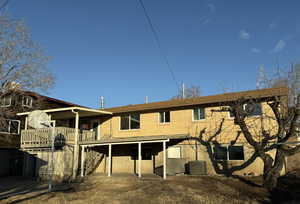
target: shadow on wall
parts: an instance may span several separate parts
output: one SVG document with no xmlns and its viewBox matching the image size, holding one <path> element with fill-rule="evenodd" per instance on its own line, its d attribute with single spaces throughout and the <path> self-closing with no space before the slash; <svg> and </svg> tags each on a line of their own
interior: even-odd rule
<svg viewBox="0 0 300 204">
<path fill-rule="evenodd" d="M 22 176 L 23 162 L 23 158 L 24 154 L 23 152 L 16 149 L 0 149 L 0 177 L 5 176 Z"/>
<path fill-rule="evenodd" d="M 23 172 L 23 176 L 27 177 L 31 177 L 35 178 L 39 176 L 43 176 L 48 174 L 48 162 L 37 157 L 37 154 L 32 154 L 25 152 L 24 153 L 24 163 Z"/>
</svg>

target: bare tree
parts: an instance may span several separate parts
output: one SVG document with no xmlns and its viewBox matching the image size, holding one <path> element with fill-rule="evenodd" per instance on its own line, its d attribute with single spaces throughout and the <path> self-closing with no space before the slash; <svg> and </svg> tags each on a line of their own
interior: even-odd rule
<svg viewBox="0 0 300 204">
<path fill-rule="evenodd" d="M 256 85 L 257 89 L 267 88 L 284 87 L 289 87 L 289 101 L 291 105 L 295 105 L 296 103 L 297 96 L 300 90 L 300 64 L 295 63 L 297 64 L 292 64 L 288 67 L 286 67 L 282 68 L 278 66 L 275 70 L 275 72 L 269 76 L 266 72 L 263 66 L 260 67 L 258 71 L 258 77 L 257 75 Z"/>
<path fill-rule="evenodd" d="M 236 132 L 236 137 L 234 137 L 230 143 L 230 146 L 234 145 L 239 138 L 243 137 L 244 141 L 253 149 L 252 155 L 241 164 L 232 166 L 226 161 L 216 160 L 212 148 L 220 146 L 219 139 L 223 131 L 225 118 L 219 121 L 217 127 L 212 131 L 207 131 L 208 127 L 201 130 L 199 136 L 200 142 L 205 145 L 209 154 L 216 172 L 222 174 L 231 175 L 236 171 L 243 169 L 251 164 L 256 158 L 260 158 L 263 162 L 263 184 L 267 189 L 272 190 L 277 184 L 277 180 L 284 165 L 286 157 L 300 152 L 300 145 L 297 141 L 300 132 L 300 103 L 299 88 L 300 76 L 299 74 L 300 66 L 294 64 L 286 74 L 281 73 L 275 78 L 267 78 L 265 74 L 260 75 L 262 82 L 257 84 L 263 84 L 268 87 L 283 87 L 278 89 L 285 93 L 274 97 L 260 98 L 239 98 L 225 104 L 220 104 L 221 108 L 213 110 L 213 112 L 230 112 L 234 118 L 234 122 L 233 126 L 237 126 L 239 131 Z M 270 111 L 263 113 L 258 117 L 249 117 L 249 114 L 254 110 L 245 108 L 245 104 L 250 107 L 256 107 L 256 105 L 263 103 L 268 107 Z M 298 100 L 294 100 L 296 95 L 298 95 Z M 258 87 L 262 89 L 267 87 Z M 275 157 L 273 155 L 275 151 Z"/>
<path fill-rule="evenodd" d="M 0 16 L 0 93 L 6 93 L 6 91 L 12 87 L 7 85 L 13 83 L 18 84 L 19 88 L 26 90 L 38 90 L 44 91 L 49 89 L 53 84 L 53 76 L 47 68 L 46 64 L 49 58 L 44 56 L 42 50 L 37 44 L 32 41 L 30 33 L 28 29 L 22 21 L 13 20 L 6 16 Z"/>
<path fill-rule="evenodd" d="M 195 86 L 193 85 L 190 87 L 186 87 L 182 86 L 178 91 L 178 95 L 177 95 L 171 98 L 174 99 L 191 98 L 195 98 L 196 97 L 201 96 L 201 90 L 199 86 Z"/>
<path fill-rule="evenodd" d="M 28 91 L 46 91 L 54 84 L 54 78 L 51 72 L 47 69 L 46 65 L 49 59 L 44 55 L 42 49 L 31 39 L 31 35 L 28 28 L 26 26 L 23 21 L 12 19 L 5 15 L 0 15 L 0 116 L 1 124 L 6 123 L 6 119 L 14 119 L 15 113 L 30 109 L 35 107 L 37 101 L 29 106 L 25 104 L 25 106 L 21 105 L 26 99 L 28 103 L 28 98 L 24 98 Z M 3 6 L 7 5 L 8 1 L 3 1 Z"/>
</svg>

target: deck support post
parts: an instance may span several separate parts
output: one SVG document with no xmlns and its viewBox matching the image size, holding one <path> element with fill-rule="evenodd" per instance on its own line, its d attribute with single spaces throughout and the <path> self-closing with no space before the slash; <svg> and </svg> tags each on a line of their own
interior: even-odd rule
<svg viewBox="0 0 300 204">
<path fill-rule="evenodd" d="M 26 116 L 25 119 L 25 125 L 24 130 L 27 130 L 28 128 L 28 116 Z"/>
<path fill-rule="evenodd" d="M 108 157 L 109 155 L 108 160 L 108 177 L 112 176 L 111 175 L 112 169 L 112 163 L 111 165 L 112 161 L 112 154 L 111 156 L 112 150 L 112 146 L 113 145 L 109 144 L 109 148 Z"/>
<path fill-rule="evenodd" d="M 81 153 L 81 177 L 84 177 L 84 169 L 85 155 L 85 148 L 86 147 L 82 146 Z"/>
<path fill-rule="evenodd" d="M 163 141 L 163 179 L 166 179 L 166 141 Z"/>
<path fill-rule="evenodd" d="M 72 110 L 72 111 L 75 115 L 75 128 L 74 145 L 74 154 L 73 159 L 74 157 L 73 162 L 73 179 L 75 179 L 77 175 L 78 165 L 79 151 L 79 147 L 78 143 L 79 145 L 78 139 L 79 141 L 79 112 Z"/>
<path fill-rule="evenodd" d="M 142 158 L 141 149 L 141 143 L 138 143 L 138 177 L 141 178 L 141 156 Z"/>
</svg>

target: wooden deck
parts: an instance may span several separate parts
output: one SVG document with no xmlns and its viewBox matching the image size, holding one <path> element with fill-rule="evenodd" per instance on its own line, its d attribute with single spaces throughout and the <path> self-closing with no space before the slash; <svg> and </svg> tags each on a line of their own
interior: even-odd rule
<svg viewBox="0 0 300 204">
<path fill-rule="evenodd" d="M 50 128 L 44 128 L 40 129 L 36 129 L 22 130 L 21 133 L 21 148 L 37 148 L 50 147 L 51 145 L 52 129 Z M 74 128 L 62 127 L 56 127 L 55 130 L 55 144 L 58 145 L 70 144 L 74 144 L 75 130 Z M 94 131 L 84 130 L 79 130 L 79 142 L 83 143 L 86 142 L 96 141 L 96 134 Z"/>
</svg>

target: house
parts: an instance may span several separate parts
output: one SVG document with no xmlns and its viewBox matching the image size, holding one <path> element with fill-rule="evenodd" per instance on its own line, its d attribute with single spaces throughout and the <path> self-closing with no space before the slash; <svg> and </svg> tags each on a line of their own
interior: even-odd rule
<svg viewBox="0 0 300 204">
<path fill-rule="evenodd" d="M 14 90 L 3 95 L 0 98 L 0 107 L 1 111 L 0 122 L 0 160 L 1 164 L 0 169 L 0 176 L 5 176 L 22 175 L 23 162 L 24 152 L 19 151 L 20 145 L 20 129 L 23 129 L 25 121 L 20 120 L 20 118 L 16 115 L 18 112 L 31 111 L 37 109 L 44 109 L 64 107 L 77 106 L 78 105 L 64 101 L 56 99 L 35 93 L 36 92 L 18 90 Z"/>
<path fill-rule="evenodd" d="M 253 149 L 247 143 L 242 134 L 237 137 L 239 130 L 238 126 L 234 124 L 234 120 L 231 113 L 227 111 L 222 111 L 224 107 L 228 107 L 230 103 L 241 98 L 250 100 L 255 99 L 257 103 L 245 104 L 244 108 L 251 110 L 247 118 L 247 123 L 258 127 L 262 125 L 261 121 L 262 115 L 272 117 L 272 111 L 266 102 L 272 101 L 277 97 L 287 97 L 287 88 L 271 88 L 265 89 L 230 93 L 186 99 L 179 99 L 166 101 L 125 106 L 98 110 L 80 107 L 57 108 L 44 110 L 56 123 L 55 132 L 55 150 L 51 158 L 51 148 L 50 128 L 32 129 L 27 124 L 21 134 L 21 150 L 27 152 L 31 159 L 25 160 L 24 174 L 29 175 L 43 177 L 53 173 L 56 179 L 65 179 L 74 178 L 79 174 L 83 176 L 92 172 L 104 173 L 110 176 L 115 173 L 131 173 L 136 174 L 140 177 L 144 174 L 157 174 L 165 178 L 169 175 L 191 172 L 198 168 L 201 173 L 214 174 L 219 173 L 212 162 L 211 156 L 229 166 L 242 164 L 252 155 Z M 243 175 L 260 175 L 263 171 L 263 166 L 260 159 L 256 159 L 249 166 L 235 173 Z M 222 120 L 224 125 L 211 145 L 213 153 L 209 152 L 206 146 L 199 141 L 199 135 L 205 127 L 207 137 L 218 132 Z M 30 111 L 17 114 L 27 122 Z M 271 119 L 265 126 L 269 126 L 272 132 L 276 124 Z M 52 157 L 55 165 L 48 168 Z M 234 139 L 234 145 L 230 145 Z"/>
</svg>

